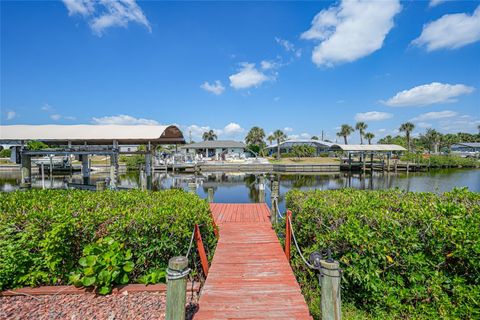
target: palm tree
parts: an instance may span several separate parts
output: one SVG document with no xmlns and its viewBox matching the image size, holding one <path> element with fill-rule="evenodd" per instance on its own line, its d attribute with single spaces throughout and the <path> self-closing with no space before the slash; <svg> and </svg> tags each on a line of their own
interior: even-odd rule
<svg viewBox="0 0 480 320">
<path fill-rule="evenodd" d="M 371 144 L 371 140 L 376 137 L 375 136 L 374 134 L 369 132 L 370 133 L 365 133 L 364 137 L 368 140 L 368 144 Z"/>
<path fill-rule="evenodd" d="M 346 124 L 342 124 L 340 131 L 337 134 L 337 136 L 345 138 L 344 139 L 345 144 L 348 144 L 347 138 L 354 130 L 350 125 Z"/>
<path fill-rule="evenodd" d="M 213 130 L 209 130 L 209 131 L 203 133 L 202 137 L 204 141 L 213 141 L 217 139 L 217 135 L 216 134 Z"/>
<path fill-rule="evenodd" d="M 439 146 L 441 142 L 442 138 L 442 136 L 439 132 L 434 129 L 433 129 L 428 128 L 424 136 L 426 140 L 429 147 L 429 150 L 432 150 L 434 154 L 437 154 L 439 150 Z"/>
<path fill-rule="evenodd" d="M 355 129 L 359 131 L 360 137 L 360 141 L 362 145 L 363 143 L 363 138 L 366 128 L 367 130 L 368 125 L 366 123 L 362 122 L 357 122 L 355 128 Z"/>
<path fill-rule="evenodd" d="M 266 139 L 269 141 L 270 146 L 272 143 L 275 139 L 276 138 L 272 135 L 274 134 L 269 135 Z"/>
<path fill-rule="evenodd" d="M 410 135 L 413 130 L 415 127 L 415 125 L 414 124 L 410 122 L 402 123 L 399 129 L 400 132 L 405 132 L 405 134 L 407 142 L 407 148 L 409 152 L 411 149 L 410 140 Z"/>
<path fill-rule="evenodd" d="M 247 145 L 251 144 L 260 146 L 264 144 L 265 134 L 264 130 L 259 127 L 255 126 L 250 129 L 250 130 L 245 138 L 245 141 Z"/>
<path fill-rule="evenodd" d="M 276 140 L 277 144 L 277 159 L 280 159 L 280 143 L 286 140 L 287 136 L 280 130 L 278 129 L 274 131 L 272 137 Z"/>
</svg>

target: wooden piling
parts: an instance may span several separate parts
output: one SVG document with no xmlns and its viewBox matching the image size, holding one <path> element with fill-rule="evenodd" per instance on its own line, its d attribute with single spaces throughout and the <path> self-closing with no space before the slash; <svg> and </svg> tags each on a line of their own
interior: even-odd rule
<svg viewBox="0 0 480 320">
<path fill-rule="evenodd" d="M 290 224 L 292 217 L 292 212 L 289 210 L 287 210 L 286 215 L 286 223 L 285 242 L 285 254 L 288 262 L 290 262 L 291 252 L 291 239 L 292 235 L 291 230 L 291 224 Z"/>
<path fill-rule="evenodd" d="M 186 291 L 187 279 L 187 275 L 181 277 L 175 277 L 167 276 L 167 286 L 166 309 L 166 320 L 185 320 Z M 174 274 L 184 271 L 188 265 L 188 259 L 183 256 L 178 256 L 170 259 L 168 265 L 168 271 Z"/>
<path fill-rule="evenodd" d="M 192 193 L 196 193 L 196 183 L 192 182 L 194 183 L 191 182 L 189 183 L 188 184 L 188 191 Z"/>
<path fill-rule="evenodd" d="M 211 203 L 214 201 L 214 189 L 212 188 L 208 188 L 208 202 Z"/>
<path fill-rule="evenodd" d="M 272 183 L 271 196 L 271 203 L 270 216 L 272 225 L 276 223 L 277 221 L 278 207 L 279 187 L 279 182 L 277 181 L 273 181 Z"/>
<path fill-rule="evenodd" d="M 101 180 L 103 181 L 96 181 L 96 191 L 104 191 L 106 187 L 106 185 L 105 181 Z"/>
<path fill-rule="evenodd" d="M 322 320 L 341 320 L 341 305 L 340 282 L 341 277 L 339 268 L 339 264 L 337 261 L 329 260 L 320 260 L 321 270 L 321 300 Z"/>
</svg>

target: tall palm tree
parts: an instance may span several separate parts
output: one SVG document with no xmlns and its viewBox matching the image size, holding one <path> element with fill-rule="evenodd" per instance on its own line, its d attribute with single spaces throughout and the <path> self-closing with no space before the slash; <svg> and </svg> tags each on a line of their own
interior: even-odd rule
<svg viewBox="0 0 480 320">
<path fill-rule="evenodd" d="M 272 143 L 275 139 L 276 138 L 272 135 L 274 134 L 269 135 L 266 139 L 269 141 L 270 146 Z"/>
<path fill-rule="evenodd" d="M 347 138 L 350 134 L 354 132 L 354 130 L 350 125 L 346 124 L 342 124 L 340 131 L 337 134 L 337 136 L 345 138 L 344 139 L 345 144 L 348 144 Z"/>
<path fill-rule="evenodd" d="M 209 131 L 203 133 L 202 137 L 204 141 L 213 141 L 217 139 L 217 135 L 216 134 L 213 130 L 209 130 Z"/>
<path fill-rule="evenodd" d="M 376 137 L 375 136 L 374 134 L 369 132 L 370 133 L 365 133 L 364 137 L 368 140 L 368 144 L 371 144 L 371 140 Z"/>
<path fill-rule="evenodd" d="M 277 159 L 280 159 L 280 143 L 286 140 L 287 136 L 280 130 L 278 129 L 274 131 L 272 137 L 276 140 L 277 144 Z"/>
<path fill-rule="evenodd" d="M 429 148 L 429 150 L 432 150 L 434 154 L 437 154 L 439 150 L 439 146 L 441 142 L 442 138 L 442 136 L 439 132 L 434 129 L 428 128 L 430 129 L 427 129 L 425 134 L 425 138 L 427 141 Z"/>
<path fill-rule="evenodd" d="M 366 123 L 362 122 L 357 122 L 355 128 L 355 129 L 359 131 L 361 144 L 363 144 L 363 138 L 366 128 L 367 130 L 368 125 Z"/>
<path fill-rule="evenodd" d="M 413 130 L 415 127 L 415 125 L 414 124 L 410 122 L 402 123 L 399 129 L 400 132 L 405 132 L 405 134 L 407 142 L 407 148 L 409 152 L 411 149 L 411 139 L 410 135 Z"/>
<path fill-rule="evenodd" d="M 247 145 L 251 144 L 260 146 L 264 144 L 265 134 L 264 130 L 259 127 L 255 126 L 250 129 L 250 130 L 245 138 L 245 141 Z"/>
</svg>

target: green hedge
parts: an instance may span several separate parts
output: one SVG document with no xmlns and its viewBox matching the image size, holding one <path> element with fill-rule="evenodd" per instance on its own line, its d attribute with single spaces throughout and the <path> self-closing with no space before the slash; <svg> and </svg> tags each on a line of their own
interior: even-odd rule
<svg viewBox="0 0 480 320">
<path fill-rule="evenodd" d="M 425 319 L 447 318 L 466 319 L 480 318 L 480 194 L 461 189 L 455 189 L 442 195 L 430 193 L 413 193 L 396 190 L 382 191 L 362 191 L 346 189 L 331 191 L 289 191 L 286 196 L 287 206 L 293 213 L 293 225 L 300 246 L 307 256 L 312 252 L 331 247 L 334 259 L 339 260 L 343 270 L 342 289 L 342 302 L 346 307 L 345 311 L 349 318 L 363 318 L 367 315 L 372 318 Z M 313 314 L 320 315 L 318 279 L 314 273 L 306 268 L 293 248 L 292 265 Z"/>
<path fill-rule="evenodd" d="M 480 160 L 475 158 L 464 158 L 459 156 L 453 155 L 430 155 L 429 158 L 425 158 L 421 155 L 412 153 L 407 153 L 401 157 L 401 161 L 406 161 L 424 164 L 430 164 L 431 167 L 441 168 L 446 167 L 480 167 Z"/>
<path fill-rule="evenodd" d="M 134 190 L 130 191 L 115 191 L 94 192 L 75 190 L 32 190 L 25 192 L 0 193 L 0 289 L 14 288 L 23 286 L 54 285 L 68 283 L 70 273 L 78 272 L 86 263 L 79 263 L 79 259 L 94 252 L 96 247 L 104 248 L 108 261 L 108 255 L 125 256 L 135 264 L 132 271 L 128 265 L 129 282 L 145 281 L 150 282 L 158 282 L 159 269 L 163 272 L 170 258 L 177 255 L 185 255 L 187 250 L 194 224 L 201 224 L 202 234 L 210 259 L 216 242 L 213 231 L 210 214 L 207 202 L 194 195 L 178 190 L 155 192 Z"/>
</svg>

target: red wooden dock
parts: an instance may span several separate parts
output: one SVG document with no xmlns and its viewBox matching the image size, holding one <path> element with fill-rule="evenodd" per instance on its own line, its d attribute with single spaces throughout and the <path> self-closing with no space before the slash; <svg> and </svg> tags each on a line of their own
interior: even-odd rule
<svg viewBox="0 0 480 320">
<path fill-rule="evenodd" d="M 312 319 L 301 291 L 270 222 L 269 207 L 265 204 L 226 204 L 212 203 L 210 207 L 220 231 L 220 237 L 208 275 L 199 300 L 199 312 L 194 316 L 195 320 L 212 319 Z"/>
</svg>

